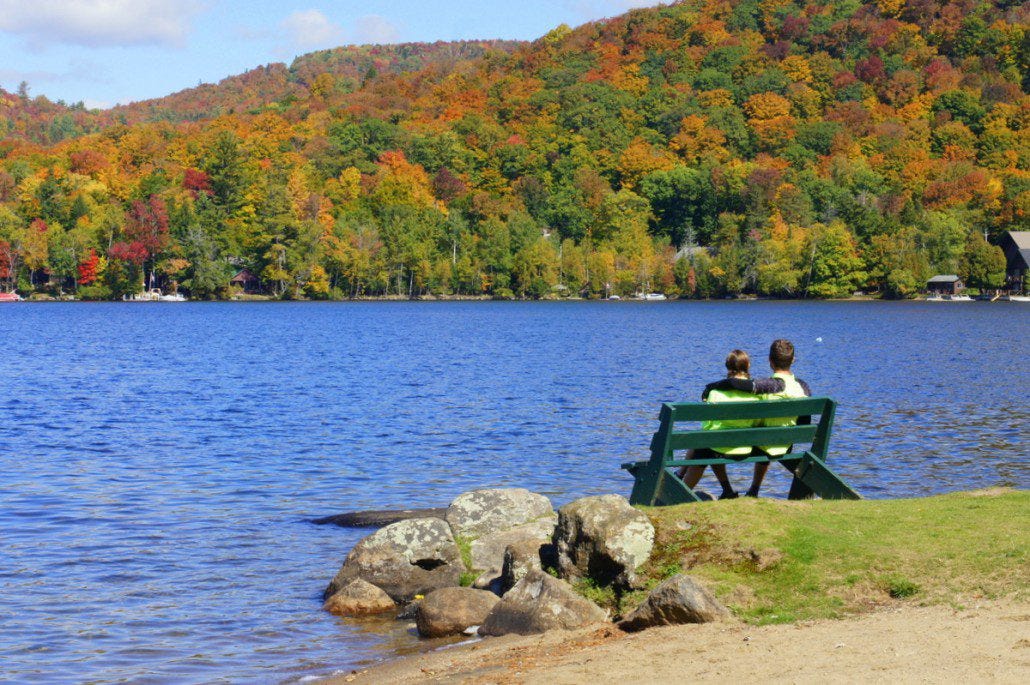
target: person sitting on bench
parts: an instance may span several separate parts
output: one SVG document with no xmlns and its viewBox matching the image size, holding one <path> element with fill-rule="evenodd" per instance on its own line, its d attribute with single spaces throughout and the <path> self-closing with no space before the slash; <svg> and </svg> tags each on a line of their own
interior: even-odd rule
<svg viewBox="0 0 1030 685">
<path fill-rule="evenodd" d="M 769 352 L 769 363 L 773 373 L 772 377 L 764 379 L 752 379 L 748 377 L 730 377 L 707 385 L 702 395 L 703 400 L 712 392 L 741 392 L 764 400 L 811 397 L 811 389 L 806 382 L 795 377 L 791 370 L 795 356 L 795 348 L 789 340 L 777 339 L 771 344 Z M 752 483 L 745 496 L 757 497 L 761 486 L 769 466 L 768 462 L 754 464 Z M 765 419 L 758 425 L 772 427 L 777 426 L 806 425 L 811 422 L 811 416 Z M 759 448 L 756 453 L 779 457 L 790 450 L 790 446 L 768 446 Z"/>
<path fill-rule="evenodd" d="M 730 388 L 716 388 L 717 382 L 706 386 L 702 399 L 707 403 L 756 401 L 760 398 L 752 392 Z M 734 348 L 725 359 L 728 379 L 738 380 L 751 382 L 749 374 L 750 360 L 746 352 Z M 689 450 L 686 459 L 699 459 L 729 457 L 743 458 L 751 455 L 755 448 L 747 447 L 739 447 L 731 448 L 722 447 Z M 725 465 L 717 464 L 711 467 L 722 488 L 719 499 L 732 499 L 738 496 L 729 481 Z M 702 422 L 702 430 L 716 430 L 752 427 L 755 422 L 751 420 L 719 420 Z M 705 465 L 680 467 L 677 475 L 689 488 L 694 488 L 704 472 Z M 751 391 L 754 385 L 749 385 Z"/>
</svg>

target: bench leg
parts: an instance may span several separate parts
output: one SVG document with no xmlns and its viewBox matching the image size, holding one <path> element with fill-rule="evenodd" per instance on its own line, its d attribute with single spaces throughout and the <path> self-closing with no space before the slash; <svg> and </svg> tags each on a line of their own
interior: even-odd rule
<svg viewBox="0 0 1030 685">
<path fill-rule="evenodd" d="M 780 463 L 791 472 L 795 476 L 792 480 L 788 495 L 788 500 L 801 500 L 814 498 L 815 494 L 797 475 L 798 470 L 801 465 L 801 459 L 792 459 L 790 460 L 781 460 Z"/>
<path fill-rule="evenodd" d="M 702 501 L 681 479 L 677 477 L 668 469 L 662 469 L 662 476 L 659 481 L 658 489 L 656 495 L 656 505 L 663 505 L 663 506 Z"/>
<path fill-rule="evenodd" d="M 629 502 L 634 505 L 653 506 L 664 506 L 692 502 L 698 502 L 702 501 L 697 495 L 678 478 L 666 468 L 647 464 L 631 470 L 635 480 Z"/>
<path fill-rule="evenodd" d="M 849 486 L 826 465 L 822 460 L 810 453 L 806 453 L 804 457 L 798 460 L 789 460 L 782 463 L 795 474 L 788 499 L 803 499 L 808 498 L 815 494 L 824 499 L 845 499 L 858 500 L 863 498 Z"/>
</svg>

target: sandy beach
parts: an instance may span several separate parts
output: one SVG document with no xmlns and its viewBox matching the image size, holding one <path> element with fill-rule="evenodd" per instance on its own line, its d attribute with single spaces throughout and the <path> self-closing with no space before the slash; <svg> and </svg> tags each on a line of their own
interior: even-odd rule
<svg viewBox="0 0 1030 685">
<path fill-rule="evenodd" d="M 554 631 L 539 636 L 494 638 L 393 661 L 330 679 L 330 683 L 372 684 L 438 682 L 473 683 L 539 683 L 549 685 L 589 683 L 755 682 L 800 683 L 851 682 L 967 682 L 1030 683 L 1030 604 L 1022 601 L 967 602 L 960 610 L 945 606 L 922 607 L 900 604 L 857 617 L 758 627 L 737 622 L 663 627 L 633 634 L 624 633 L 611 625 L 598 625 L 571 632 Z"/>
</svg>

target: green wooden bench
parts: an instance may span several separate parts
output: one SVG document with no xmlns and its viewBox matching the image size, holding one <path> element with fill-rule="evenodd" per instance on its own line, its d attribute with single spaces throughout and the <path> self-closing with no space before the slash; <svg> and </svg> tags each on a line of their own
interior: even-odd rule
<svg viewBox="0 0 1030 685">
<path fill-rule="evenodd" d="M 663 403 L 660 414 L 660 427 L 651 440 L 649 460 L 622 464 L 636 478 L 630 500 L 633 505 L 659 506 L 701 501 L 697 494 L 675 475 L 675 470 L 682 466 L 778 462 L 794 474 L 788 499 L 804 499 L 817 495 L 825 499 L 861 499 L 860 495 L 851 488 L 826 465 L 828 447 L 837 403 L 827 397 L 719 403 Z M 726 447 L 748 447 L 757 445 L 793 445 L 792 451 L 780 456 L 751 456 L 738 459 L 724 458 L 707 458 L 687 460 L 684 455 L 677 459 L 676 453 L 692 449 Z M 804 425 L 717 430 L 685 429 L 676 424 L 713 420 L 765 419 L 812 415 L 812 424 Z"/>
</svg>

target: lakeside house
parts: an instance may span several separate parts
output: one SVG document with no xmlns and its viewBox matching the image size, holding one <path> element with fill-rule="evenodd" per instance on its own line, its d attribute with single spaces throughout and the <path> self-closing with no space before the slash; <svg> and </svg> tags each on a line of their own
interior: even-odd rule
<svg viewBox="0 0 1030 685">
<path fill-rule="evenodd" d="M 257 293 L 260 289 L 260 279 L 247 269 L 243 268 L 230 280 L 230 286 L 241 288 L 244 293 L 252 294 Z"/>
<path fill-rule="evenodd" d="M 932 294 L 949 295 L 958 295 L 965 287 L 958 275 L 938 275 L 931 278 L 927 283 L 927 291 Z"/>
<path fill-rule="evenodd" d="M 1026 279 L 1030 271 L 1030 231 L 1008 231 L 1002 237 L 999 244 L 1005 254 L 1006 262 L 1006 289 L 1012 292 L 1023 292 L 1026 288 Z"/>
</svg>

